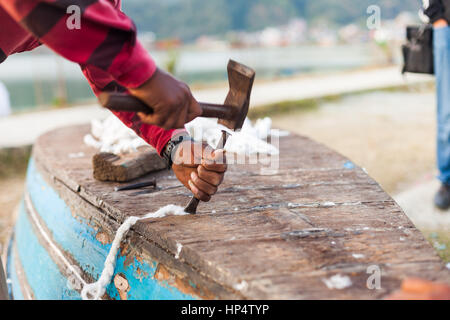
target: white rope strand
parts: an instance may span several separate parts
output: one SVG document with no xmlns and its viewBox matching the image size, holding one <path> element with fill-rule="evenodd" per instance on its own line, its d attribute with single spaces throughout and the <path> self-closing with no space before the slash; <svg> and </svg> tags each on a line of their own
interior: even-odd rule
<svg viewBox="0 0 450 320">
<path fill-rule="evenodd" d="M 118 250 L 121 242 L 123 238 L 132 226 L 136 224 L 138 221 L 151 218 L 162 218 L 166 216 L 175 215 L 179 216 L 189 214 L 184 211 L 184 208 L 174 205 L 168 205 L 153 213 L 150 213 L 142 217 L 138 217 L 132 216 L 127 218 L 123 224 L 118 228 L 110 250 L 105 261 L 103 270 L 98 280 L 93 283 L 84 285 L 84 286 L 81 292 L 81 296 L 83 300 L 98 300 L 105 294 L 106 288 L 111 281 L 115 268 Z"/>
</svg>

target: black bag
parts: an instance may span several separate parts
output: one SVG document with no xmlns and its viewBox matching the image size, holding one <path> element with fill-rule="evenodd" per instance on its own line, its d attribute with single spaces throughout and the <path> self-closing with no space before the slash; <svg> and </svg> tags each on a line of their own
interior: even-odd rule
<svg viewBox="0 0 450 320">
<path fill-rule="evenodd" d="M 430 25 L 424 25 L 420 26 L 407 26 L 407 44 L 403 45 L 402 47 L 404 62 L 402 73 L 408 72 L 413 73 L 434 74 L 433 38 L 433 27 Z"/>
</svg>

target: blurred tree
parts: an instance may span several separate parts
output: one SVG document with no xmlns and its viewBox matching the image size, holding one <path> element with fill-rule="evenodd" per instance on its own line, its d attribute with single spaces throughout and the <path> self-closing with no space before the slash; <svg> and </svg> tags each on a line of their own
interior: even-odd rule
<svg viewBox="0 0 450 320">
<path fill-rule="evenodd" d="M 132 17 L 141 31 L 154 31 L 158 38 L 178 37 L 186 41 L 192 40 L 201 35 L 220 35 L 232 30 L 254 30 L 286 23 L 291 17 L 301 17 L 312 23 L 325 23 L 332 26 L 353 23 L 363 23 L 367 19 L 366 10 L 369 5 L 379 5 L 382 11 L 382 19 L 391 19 L 403 11 L 417 12 L 420 7 L 420 0 L 407 1 L 403 0 L 316 0 L 206 0 L 127 0 L 123 2 L 124 11 Z"/>
</svg>

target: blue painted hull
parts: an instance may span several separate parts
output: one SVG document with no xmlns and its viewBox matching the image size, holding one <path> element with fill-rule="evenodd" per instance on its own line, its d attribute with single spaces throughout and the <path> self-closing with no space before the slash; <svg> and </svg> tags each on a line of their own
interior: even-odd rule
<svg viewBox="0 0 450 320">
<path fill-rule="evenodd" d="M 103 269 L 103 264 L 111 246 L 110 244 L 98 240 L 98 228 L 92 227 L 90 219 L 76 213 L 76 209 L 70 207 L 50 184 L 46 182 L 32 159 L 28 169 L 26 184 L 26 192 L 20 206 L 20 210 L 8 251 L 7 274 L 9 279 L 11 299 L 81 299 L 80 292 L 84 283 L 89 283 L 98 279 Z M 113 279 L 126 280 L 126 289 L 123 283 L 117 283 L 111 282 L 107 288 L 107 298 L 114 299 L 195 299 L 196 297 L 179 289 L 160 277 L 156 277 L 158 263 L 147 258 L 143 259 L 135 257 L 130 260 L 130 255 L 124 255 L 119 251 L 117 262 Z"/>
</svg>

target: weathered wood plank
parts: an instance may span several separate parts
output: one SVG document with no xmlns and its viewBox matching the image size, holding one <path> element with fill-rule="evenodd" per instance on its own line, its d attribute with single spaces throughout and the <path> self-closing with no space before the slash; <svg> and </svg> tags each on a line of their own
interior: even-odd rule
<svg viewBox="0 0 450 320">
<path fill-rule="evenodd" d="M 264 173 L 259 165 L 232 165 L 220 190 L 210 203 L 201 203 L 197 216 L 172 217 L 140 223 L 134 227 L 131 237 L 154 256 L 166 252 L 162 266 L 190 278 L 195 273 L 201 274 L 204 287 L 216 298 L 241 296 L 249 299 L 284 298 L 292 299 L 309 298 L 379 298 L 395 289 L 406 276 L 417 276 L 450 283 L 449 272 L 429 244 L 393 200 L 360 168 L 347 165 L 348 159 L 304 137 L 293 135 L 280 140 L 280 168 L 276 172 Z M 115 183 L 101 183 L 93 179 L 90 158 L 96 151 L 82 144 L 81 137 L 88 127 L 71 127 L 52 132 L 39 138 L 34 149 L 35 161 L 50 180 L 60 181 L 62 188 L 71 189 L 74 197 L 80 197 L 90 205 L 89 215 L 97 215 L 100 229 L 102 218 L 111 221 L 113 227 L 108 229 L 106 238 L 110 240 L 117 225 L 130 215 L 143 215 L 170 203 L 183 205 L 189 201 L 190 192 L 181 185 L 170 172 L 165 170 L 146 176 L 136 181 L 156 177 L 158 186 L 157 190 L 114 192 Z M 344 290 L 329 290 L 322 280 L 338 273 L 350 277 L 354 285 Z M 382 290 L 369 290 L 366 286 L 369 265 L 378 265 L 382 271 Z M 85 157 L 70 160 L 67 155 L 76 152 L 83 152 Z M 178 243 L 183 245 L 179 260 L 175 259 Z M 235 286 L 245 280 L 246 286 Z"/>
<path fill-rule="evenodd" d="M 177 282 L 173 285 L 181 289 L 201 297 L 212 299 L 219 297 L 230 299 L 243 298 L 240 294 L 220 285 L 197 270 L 177 259 L 173 259 L 173 255 L 163 248 L 148 241 L 139 234 L 135 232 L 129 232 L 121 244 L 121 253 L 126 256 L 126 263 L 131 263 L 136 259 L 140 261 L 144 260 L 159 264 L 158 272 L 153 275 L 154 278 L 165 277 L 160 280 L 169 281 Z M 112 242 L 116 231 L 120 225 L 115 219 L 112 219 L 99 208 L 91 204 L 58 180 L 56 180 L 51 184 L 73 213 L 74 217 L 89 224 L 96 232 L 96 239 L 105 244 Z M 196 289 L 189 285 L 189 281 L 196 284 Z"/>
<path fill-rule="evenodd" d="M 101 181 L 126 182 L 140 177 L 151 172 L 161 170 L 166 168 L 165 161 L 160 157 L 155 149 L 149 146 L 145 146 L 138 149 L 136 152 L 127 154 L 117 155 L 109 153 L 99 153 L 94 155 L 92 159 L 93 165 L 93 174 L 94 178 Z"/>
</svg>

